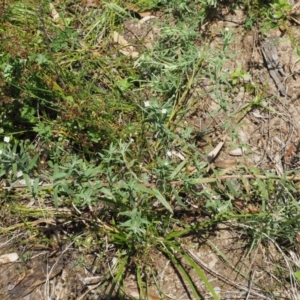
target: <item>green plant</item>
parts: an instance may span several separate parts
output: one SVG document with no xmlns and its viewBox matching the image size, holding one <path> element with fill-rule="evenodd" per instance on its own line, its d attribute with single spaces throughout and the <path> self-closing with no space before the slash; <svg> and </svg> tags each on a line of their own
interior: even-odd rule
<svg viewBox="0 0 300 300">
<path fill-rule="evenodd" d="M 249 89 L 252 98 L 239 109 L 235 108 L 234 86 L 249 80 L 250 76 L 240 65 L 231 73 L 224 69 L 228 61 L 237 58 L 231 51 L 231 44 L 237 41 L 234 28 L 215 29 L 214 36 L 202 31 L 202 25 L 216 19 L 214 13 L 226 4 L 216 1 L 133 1 L 129 3 L 116 0 L 100 6 L 81 8 L 72 3 L 55 2 L 52 8 L 40 0 L 38 9 L 31 1 L 16 1 L 10 2 L 3 15 L 0 67 L 2 107 L 1 111 L 0 176 L 4 184 L 1 188 L 4 216 L 12 216 L 3 222 L 1 233 L 11 233 L 18 229 L 27 230 L 36 244 L 54 248 L 42 223 L 57 223 L 59 228 L 66 226 L 64 241 L 74 242 L 74 251 L 80 248 L 80 265 L 84 266 L 86 257 L 95 253 L 106 261 L 103 265 L 108 293 L 106 299 L 113 296 L 116 290 L 121 291 L 129 273 L 136 277 L 140 298 L 149 296 L 150 286 L 154 282 L 162 297 L 162 287 L 157 275 L 161 271 L 155 263 L 158 253 L 179 274 L 193 298 L 200 300 L 207 291 L 215 299 L 219 299 L 207 271 L 191 253 L 190 244 L 199 249 L 208 246 L 238 275 L 250 281 L 250 274 L 245 274 L 212 242 L 224 224 L 228 224 L 244 245 L 246 256 L 271 242 L 281 255 L 281 264 L 286 261 L 287 248 L 294 246 L 295 236 L 299 233 L 298 176 L 296 171 L 280 176 L 247 163 L 242 160 L 231 168 L 221 169 L 206 157 L 223 140 L 226 147 L 251 149 L 247 142 L 239 140 L 240 121 L 253 109 L 262 109 L 275 115 L 279 113 L 266 104 L 266 91 L 257 84 Z M 152 49 L 145 49 L 135 60 L 121 53 L 112 37 L 115 31 L 122 32 L 123 22 L 148 8 L 160 10 L 154 24 L 158 29 L 153 38 Z M 248 19 L 247 27 L 260 23 L 263 30 L 286 21 L 285 12 L 290 8 L 282 1 L 273 1 L 268 5 L 260 1 L 246 1 L 243 7 Z M 206 128 L 195 129 L 191 115 L 208 124 Z M 205 110 L 204 105 L 206 100 L 214 110 Z M 234 1 L 229 8 L 236 9 L 240 2 Z M 55 7 L 58 20 L 52 16 Z"/>
<path fill-rule="evenodd" d="M 271 8 L 271 11 L 273 18 L 278 19 L 286 19 L 289 11 L 291 9 L 291 5 L 288 1 L 284 0 L 277 0 L 279 1 L 275 1 L 275 3 L 270 4 Z"/>
<path fill-rule="evenodd" d="M 235 70 L 235 71 L 230 74 L 230 81 L 231 81 L 233 85 L 235 85 L 241 80 L 246 81 L 250 79 L 251 77 L 251 75 L 244 70 L 243 70 L 241 66 L 238 66 Z"/>
</svg>

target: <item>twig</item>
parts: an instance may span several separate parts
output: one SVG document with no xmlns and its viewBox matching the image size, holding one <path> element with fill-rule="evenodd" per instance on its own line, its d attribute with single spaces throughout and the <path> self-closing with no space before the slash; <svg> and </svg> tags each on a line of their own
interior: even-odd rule
<svg viewBox="0 0 300 300">
<path fill-rule="evenodd" d="M 248 289 L 247 295 L 245 299 L 246 300 L 248 300 L 251 294 L 250 290 L 251 291 L 254 275 L 256 273 L 252 272 L 250 281 L 249 286 L 249 291 Z"/>
<path fill-rule="evenodd" d="M 88 290 L 85 292 L 80 296 L 75 300 L 82 300 L 86 298 L 84 297 L 88 296 L 86 295 L 98 287 L 102 284 L 102 281 L 100 281 L 100 282 L 94 285 L 88 286 Z"/>
<path fill-rule="evenodd" d="M 232 23 L 236 24 L 241 25 L 245 24 L 245 20 L 237 20 L 225 18 L 221 16 L 217 15 L 217 17 L 218 19 L 223 21 Z"/>
<path fill-rule="evenodd" d="M 260 294 L 254 291 L 250 291 L 250 289 L 244 286 L 240 285 L 229 279 L 224 277 L 218 273 L 212 270 L 208 267 L 206 265 L 199 257 L 194 254 L 191 250 L 187 249 L 186 251 L 188 252 L 195 261 L 196 262 L 206 271 L 212 275 L 218 278 L 222 281 L 226 283 L 250 294 L 250 293 L 255 296 L 259 298 L 257 299 L 263 299 L 270 300 L 270 298 Z"/>
</svg>

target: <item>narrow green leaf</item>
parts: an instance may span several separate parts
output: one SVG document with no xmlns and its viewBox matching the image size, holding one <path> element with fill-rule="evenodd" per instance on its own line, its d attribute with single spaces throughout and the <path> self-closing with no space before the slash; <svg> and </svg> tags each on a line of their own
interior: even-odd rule
<svg viewBox="0 0 300 300">
<path fill-rule="evenodd" d="M 125 235 L 121 233 L 110 233 L 110 237 L 111 236 L 114 243 L 121 245 L 125 245 L 127 243 L 127 239 Z"/>
<path fill-rule="evenodd" d="M 115 289 L 116 285 L 120 282 L 121 278 L 125 273 L 125 271 L 124 270 L 128 260 L 128 255 L 126 255 L 123 259 L 122 257 L 121 263 L 119 265 L 118 271 L 116 275 L 113 280 L 113 282 L 111 286 L 111 288 L 108 295 L 109 299 L 110 299 Z"/>
<path fill-rule="evenodd" d="M 257 179 L 256 181 L 260 192 L 260 196 L 264 199 L 262 200 L 268 200 L 269 198 L 268 189 L 267 191 L 266 186 L 263 180 Z"/>
<path fill-rule="evenodd" d="M 188 229 L 176 231 L 170 233 L 166 235 L 165 239 L 167 240 L 171 240 L 178 237 L 188 234 L 191 230 L 189 227 Z"/>
<path fill-rule="evenodd" d="M 136 163 L 136 159 L 135 159 L 131 160 L 131 161 L 127 163 L 127 167 L 130 168 Z"/>
<path fill-rule="evenodd" d="M 53 192 L 53 199 L 54 205 L 57 210 L 58 206 L 58 190 L 59 186 L 58 185 L 54 187 Z"/>
<path fill-rule="evenodd" d="M 65 178 L 67 177 L 67 173 L 56 173 L 55 175 L 54 173 L 53 180 L 54 181 L 58 179 Z"/>
<path fill-rule="evenodd" d="M 178 271 L 188 284 L 191 289 L 192 292 L 195 297 L 195 299 L 201 299 L 201 297 L 198 292 L 190 276 L 187 272 L 182 264 L 168 248 L 162 248 L 161 251 L 165 253 L 167 256 L 172 262 Z"/>
<path fill-rule="evenodd" d="M 100 191 L 108 198 L 116 201 L 114 194 L 107 188 L 103 187 L 102 186 Z"/>
<path fill-rule="evenodd" d="M 137 282 L 139 290 L 140 296 L 143 296 L 144 295 L 143 282 L 141 276 L 141 270 L 139 265 L 137 263 L 136 265 L 136 274 Z"/>
<path fill-rule="evenodd" d="M 294 274 L 298 281 L 300 281 L 300 271 L 296 271 L 295 273 L 294 271 Z"/>
<path fill-rule="evenodd" d="M 23 143 L 22 142 L 20 143 L 15 143 L 13 147 L 12 152 L 14 154 L 16 154 L 17 150 L 18 145 L 20 148 L 20 152 L 18 153 L 23 153 L 24 151 Z"/>
<path fill-rule="evenodd" d="M 154 188 L 150 189 L 146 187 L 139 184 L 136 184 L 135 186 L 137 189 L 138 190 L 154 196 L 162 203 L 162 205 L 172 213 L 173 213 L 173 211 L 170 205 L 159 191 L 157 188 Z"/>
<path fill-rule="evenodd" d="M 187 162 L 186 158 L 185 160 L 182 161 L 175 169 L 175 170 L 171 173 L 170 178 L 172 181 L 179 172 L 180 172 Z"/>
<path fill-rule="evenodd" d="M 237 189 L 236 187 L 238 184 L 236 179 L 230 179 L 225 182 L 225 186 L 226 184 L 229 190 L 229 194 L 228 194 L 231 199 L 234 198 L 238 198 L 239 196 L 238 191 L 237 193 Z"/>
<path fill-rule="evenodd" d="M 175 245 L 172 247 L 183 255 L 183 256 L 188 262 L 196 272 L 203 282 L 215 300 L 219 300 L 219 298 L 212 286 L 208 280 L 205 274 L 199 266 L 190 256 Z"/>
<path fill-rule="evenodd" d="M 13 176 L 16 177 L 17 177 L 17 173 L 18 169 L 17 163 L 13 163 L 12 168 Z"/>
<path fill-rule="evenodd" d="M 247 195 L 249 195 L 251 190 L 251 186 L 248 179 L 247 179 L 243 176 L 240 177 L 240 178 L 246 191 Z"/>
<path fill-rule="evenodd" d="M 34 167 L 37 165 L 37 161 L 40 155 L 38 154 L 36 154 L 30 162 L 27 168 L 26 167 L 27 171 L 28 172 Z"/>
<path fill-rule="evenodd" d="M 153 190 L 150 189 L 142 185 L 138 184 L 136 184 L 135 187 L 138 191 L 144 192 L 151 195 L 155 195 L 154 194 Z"/>
<path fill-rule="evenodd" d="M 235 265 L 231 262 L 215 244 L 209 240 L 207 240 L 207 243 L 215 250 L 217 255 L 221 258 L 222 258 L 222 260 L 228 264 L 228 266 L 238 273 L 247 280 L 250 280 L 250 278 L 246 275 L 241 272 L 241 270 L 237 270 Z"/>
<path fill-rule="evenodd" d="M 159 191 L 158 189 L 154 188 L 153 189 L 154 195 L 155 195 L 157 199 L 161 202 L 161 204 L 173 214 L 173 211 L 170 205 Z"/>
<path fill-rule="evenodd" d="M 32 189 L 30 177 L 29 178 L 28 174 L 23 174 L 23 177 L 25 181 L 26 185 L 31 193 L 32 193 Z"/>
<path fill-rule="evenodd" d="M 36 195 L 38 191 L 39 179 L 37 176 L 34 180 L 33 185 L 33 194 Z"/>
<path fill-rule="evenodd" d="M 180 197 L 175 189 L 174 188 L 172 192 L 176 200 L 184 209 L 188 210 L 188 207 L 182 202 L 181 197 Z"/>
</svg>

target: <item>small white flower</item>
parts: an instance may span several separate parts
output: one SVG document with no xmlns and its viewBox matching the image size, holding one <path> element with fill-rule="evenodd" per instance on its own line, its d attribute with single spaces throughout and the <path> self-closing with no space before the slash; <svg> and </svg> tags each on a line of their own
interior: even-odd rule
<svg viewBox="0 0 300 300">
<path fill-rule="evenodd" d="M 224 30 L 226 31 L 229 31 L 229 28 L 227 27 L 226 26 Z"/>
<path fill-rule="evenodd" d="M 164 114 L 168 113 L 167 112 L 167 110 L 166 109 L 162 109 L 161 113 Z"/>
<path fill-rule="evenodd" d="M 4 142 L 7 143 L 11 142 L 10 141 L 10 137 L 5 136 L 4 138 Z"/>
<path fill-rule="evenodd" d="M 167 156 L 171 157 L 172 156 L 172 152 L 168 150 L 166 154 L 167 154 Z"/>
<path fill-rule="evenodd" d="M 150 102 L 149 101 L 145 101 L 144 103 L 145 107 L 150 107 Z"/>
</svg>

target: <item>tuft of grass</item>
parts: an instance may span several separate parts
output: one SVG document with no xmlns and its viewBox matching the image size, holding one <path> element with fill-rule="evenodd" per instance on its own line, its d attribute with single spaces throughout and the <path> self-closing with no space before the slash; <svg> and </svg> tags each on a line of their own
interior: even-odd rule
<svg viewBox="0 0 300 300">
<path fill-rule="evenodd" d="M 220 30 L 217 46 L 210 48 L 211 37 L 199 35 L 199 27 L 212 16 L 208 13 L 222 6 L 218 1 L 134 1 L 125 4 L 120 1 L 107 2 L 94 8 L 85 9 L 68 1 L 55 3 L 55 8 L 42 1 L 15 1 L 8 4 L 2 15 L 0 69 L 1 83 L 0 168 L 2 201 L 8 206 L 8 213 L 0 232 L 6 234 L 18 229 L 28 230 L 35 238 L 34 245 L 49 249 L 54 248 L 51 239 L 39 229 L 39 223 L 71 222 L 75 228 L 61 242 L 72 241 L 78 247 L 83 246 L 87 251 L 102 251 L 108 244 L 112 247 L 115 259 L 112 268 L 105 270 L 107 281 L 107 297 L 113 297 L 117 291 L 121 293 L 128 271 L 134 269 L 141 297 L 149 295 L 149 282 L 156 279 L 157 267 L 149 262 L 149 258 L 156 250 L 170 261 L 195 299 L 201 299 L 206 291 L 215 299 L 219 299 L 207 274 L 184 246 L 184 238 L 202 233 L 205 240 L 209 240 L 213 230 L 219 224 L 229 221 L 238 233 L 247 241 L 249 254 L 261 244 L 273 243 L 280 252 L 288 267 L 291 282 L 298 276 L 284 251 L 295 248 L 295 239 L 299 232 L 299 192 L 296 184 L 297 172 L 280 177 L 259 168 L 242 165 L 230 174 L 223 170 L 211 168 L 207 160 L 207 150 L 213 148 L 215 141 L 210 142 L 206 149 L 199 149 L 193 139 L 194 129 L 184 123 L 184 118 L 192 107 L 212 95 L 219 107 L 211 115 L 225 114 L 230 117 L 229 123 L 220 124 L 222 132 L 228 134 L 235 143 L 237 117 L 230 115 L 234 104 L 229 101 L 231 88 L 236 85 L 243 85 L 248 74 L 239 67 L 232 73 L 224 71 L 224 64 L 232 57 L 228 46 L 236 39 L 231 30 Z M 132 18 L 132 9 L 139 11 L 151 9 L 161 12 L 165 16 L 158 21 L 159 31 L 152 48 L 146 50 L 135 60 L 120 53 L 112 37 L 114 31 L 121 31 L 125 20 Z M 245 26 L 249 28 L 262 16 L 264 29 L 286 22 L 285 13 L 290 7 L 281 1 L 275 1 L 267 6 L 258 1 L 245 4 L 248 14 Z M 251 103 L 242 109 L 243 115 L 254 107 L 263 107 L 260 90 Z M 210 90 L 202 90 L 195 96 L 194 92 L 204 77 L 213 83 Z M 191 267 L 205 286 L 199 291 L 189 271 Z M 194 223 L 187 222 L 180 216 L 196 213 Z M 203 211 L 209 216 L 209 220 L 202 221 Z M 247 207 L 255 207 L 256 211 L 247 211 Z M 27 208 L 27 202 L 32 202 L 34 206 Z M 59 17 L 54 19 L 54 8 Z"/>
</svg>

